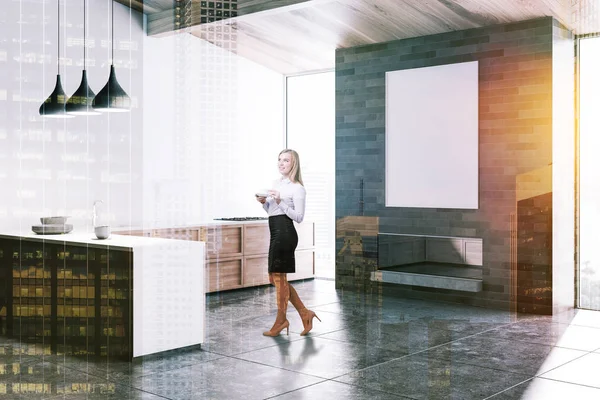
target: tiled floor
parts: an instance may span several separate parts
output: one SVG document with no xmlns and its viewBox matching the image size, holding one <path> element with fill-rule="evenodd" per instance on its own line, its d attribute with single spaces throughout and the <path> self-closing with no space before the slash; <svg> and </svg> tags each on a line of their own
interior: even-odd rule
<svg viewBox="0 0 600 400">
<path fill-rule="evenodd" d="M 463 306 L 403 299 L 390 296 L 335 291 L 333 281 L 315 280 L 294 285 L 304 302 L 320 316 L 322 323 L 315 320 L 315 328 L 308 337 L 300 337 L 302 325 L 292 305 L 288 310 L 291 334 L 273 338 L 261 336 L 262 331 L 268 329 L 274 320 L 276 308 L 273 288 L 267 287 L 208 296 L 207 339 L 203 349 L 169 354 L 132 363 L 98 363 L 66 357 L 36 355 L 35 348 L 0 338 L 0 399 L 266 399 L 492 399 L 496 400 L 517 399 L 600 399 L 600 313 L 578 310 L 551 317 L 529 316 Z"/>
</svg>

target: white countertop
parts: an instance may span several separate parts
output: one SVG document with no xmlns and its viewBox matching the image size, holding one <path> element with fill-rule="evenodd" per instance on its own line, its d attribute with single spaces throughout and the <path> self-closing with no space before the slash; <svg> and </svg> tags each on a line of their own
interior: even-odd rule
<svg viewBox="0 0 600 400">
<path fill-rule="evenodd" d="M 111 228 L 113 232 L 122 231 L 140 231 L 144 230 L 165 229 L 184 229 L 205 226 L 230 225 L 262 224 L 268 223 L 268 219 L 263 220 L 237 221 L 232 221 L 212 220 L 200 222 L 193 223 L 179 224 L 172 224 L 149 226 L 142 227 L 140 226 L 112 226 Z"/>
<path fill-rule="evenodd" d="M 30 232 L 21 233 L 15 232 L 0 232 L 0 239 L 21 239 L 31 241 L 65 244 L 87 245 L 91 247 L 100 248 L 113 248 L 127 250 L 132 250 L 139 247 L 160 245 L 171 244 L 175 241 L 179 242 L 180 240 L 151 237 L 146 237 L 122 235 L 113 234 L 106 240 L 97 239 L 93 233 L 86 233 L 74 231 L 67 234 L 41 235 Z"/>
</svg>

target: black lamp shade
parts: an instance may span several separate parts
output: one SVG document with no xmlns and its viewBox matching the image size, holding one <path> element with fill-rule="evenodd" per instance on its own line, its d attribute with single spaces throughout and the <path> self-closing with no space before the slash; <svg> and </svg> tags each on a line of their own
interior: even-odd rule
<svg viewBox="0 0 600 400">
<path fill-rule="evenodd" d="M 89 86 L 88 84 L 86 71 L 84 68 L 81 83 L 79 87 L 71 97 L 67 100 L 66 109 L 67 113 L 73 115 L 98 115 L 99 113 L 92 108 L 92 104 L 95 94 Z"/>
<path fill-rule="evenodd" d="M 95 97 L 93 101 L 93 109 L 97 111 L 106 112 L 129 112 L 131 105 L 131 100 L 130 98 L 117 81 L 114 65 L 111 65 L 109 78 L 106 84 Z"/>
<path fill-rule="evenodd" d="M 50 95 L 40 107 L 39 110 L 39 114 L 44 117 L 49 118 L 73 118 L 73 116 L 67 114 L 66 109 L 67 97 L 62 87 L 60 75 L 57 75 L 56 85 L 53 91 Z"/>
</svg>

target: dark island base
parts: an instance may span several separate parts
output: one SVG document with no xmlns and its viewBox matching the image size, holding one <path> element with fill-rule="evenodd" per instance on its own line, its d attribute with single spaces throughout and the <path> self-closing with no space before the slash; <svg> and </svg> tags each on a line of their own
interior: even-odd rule
<svg viewBox="0 0 600 400">
<path fill-rule="evenodd" d="M 90 248 L 83 245 L 67 245 L 11 239 L 0 239 L 0 315 L 2 319 L 0 334 L 8 338 L 32 345 L 33 351 L 40 354 L 53 354 L 75 356 L 91 356 L 98 358 L 132 359 L 133 352 L 132 311 L 133 256 L 130 251 Z"/>
</svg>

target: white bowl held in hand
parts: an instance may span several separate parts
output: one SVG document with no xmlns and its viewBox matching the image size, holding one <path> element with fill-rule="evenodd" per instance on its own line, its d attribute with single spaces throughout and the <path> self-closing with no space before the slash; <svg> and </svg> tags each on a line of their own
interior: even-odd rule
<svg viewBox="0 0 600 400">
<path fill-rule="evenodd" d="M 110 237 L 111 233 L 110 226 L 98 226 L 94 228 L 94 230 L 95 234 L 98 239 L 106 239 Z"/>
<path fill-rule="evenodd" d="M 255 194 L 258 197 L 267 197 L 269 196 L 268 191 L 269 190 L 263 189 L 262 189 Z"/>
</svg>

